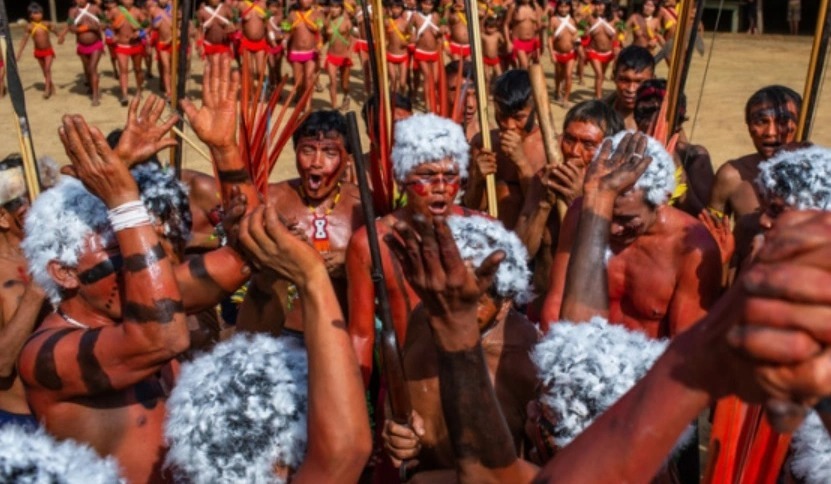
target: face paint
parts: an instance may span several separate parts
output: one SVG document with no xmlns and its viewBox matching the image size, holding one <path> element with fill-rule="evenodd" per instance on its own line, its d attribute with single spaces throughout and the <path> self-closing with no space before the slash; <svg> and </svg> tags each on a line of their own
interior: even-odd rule
<svg viewBox="0 0 831 484">
<path fill-rule="evenodd" d="M 114 255 L 87 270 L 78 274 L 78 278 L 81 283 L 87 285 L 91 285 L 119 271 L 123 264 L 123 259 L 121 255 Z"/>
</svg>

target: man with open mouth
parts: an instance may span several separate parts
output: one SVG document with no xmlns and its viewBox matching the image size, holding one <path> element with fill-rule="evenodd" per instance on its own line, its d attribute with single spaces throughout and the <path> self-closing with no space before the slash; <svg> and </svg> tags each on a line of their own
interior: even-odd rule
<svg viewBox="0 0 831 484">
<path fill-rule="evenodd" d="M 760 199 L 758 188 L 754 183 L 759 174 L 759 164 L 775 155 L 779 148 L 794 141 L 801 103 L 801 96 L 789 88 L 777 85 L 763 87 L 749 98 L 745 110 L 747 127 L 756 152 L 727 162 L 718 169 L 707 209 L 717 217 L 733 215 L 735 228 L 736 246 L 733 267 L 737 267 L 749 254 L 753 237 L 759 233 L 759 215 Z"/>
<path fill-rule="evenodd" d="M 276 207 L 278 212 L 293 233 L 316 248 L 323 258 L 341 306 L 346 311 L 346 281 L 344 265 L 347 245 L 354 231 L 364 224 L 357 185 L 342 181 L 350 156 L 350 149 L 347 143 L 347 126 L 345 116 L 334 110 L 313 112 L 293 133 L 297 178 L 270 185 L 268 193 L 268 203 Z M 271 332 L 276 335 L 283 331 L 303 332 L 302 317 L 296 288 L 288 281 L 278 277 L 270 271 L 261 271 L 252 278 L 247 297 L 240 308 L 238 329 L 259 332 Z"/>
</svg>

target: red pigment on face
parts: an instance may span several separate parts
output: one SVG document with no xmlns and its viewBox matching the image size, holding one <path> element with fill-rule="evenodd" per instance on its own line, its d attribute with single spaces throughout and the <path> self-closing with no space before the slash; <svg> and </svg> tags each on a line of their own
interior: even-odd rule
<svg viewBox="0 0 831 484">
<path fill-rule="evenodd" d="M 430 183 L 425 181 L 416 181 L 411 184 L 413 190 L 417 195 L 421 197 L 425 197 L 429 195 L 429 191 Z"/>
<path fill-rule="evenodd" d="M 456 196 L 460 189 L 460 184 L 458 183 L 448 183 L 446 186 L 451 199 L 455 199 Z"/>
</svg>

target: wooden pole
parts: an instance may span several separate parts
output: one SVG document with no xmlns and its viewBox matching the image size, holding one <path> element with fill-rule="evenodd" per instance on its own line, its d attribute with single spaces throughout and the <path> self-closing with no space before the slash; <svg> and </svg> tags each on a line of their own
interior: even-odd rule
<svg viewBox="0 0 831 484">
<path fill-rule="evenodd" d="M 556 143 L 557 135 L 551 117 L 550 105 L 544 71 L 541 64 L 534 63 L 529 66 L 529 72 L 534 100 L 536 108 L 538 123 L 540 127 L 544 147 L 546 155 L 546 162 L 550 165 L 558 165 L 562 163 L 562 157 L 557 141 Z M 566 214 L 568 207 L 564 200 L 558 196 L 557 207 L 558 216 L 562 222 Z"/>
<path fill-rule="evenodd" d="M 667 91 L 666 95 L 669 100 L 665 119 L 668 127 L 667 139 L 660 140 L 666 145 L 674 133 L 675 120 L 677 119 L 678 106 L 678 102 L 680 98 L 684 59 L 686 41 L 688 40 L 688 35 L 691 22 L 689 13 L 693 0 L 685 0 L 681 6 L 681 10 L 678 14 L 677 28 L 675 34 L 673 47 L 670 62 L 670 71 L 668 76 Z"/>
<path fill-rule="evenodd" d="M 5 58 L 7 81 L 6 85 L 15 115 L 15 123 L 21 154 L 23 161 L 24 174 L 30 201 L 34 201 L 41 191 L 40 179 L 26 109 L 24 92 L 18 70 L 9 26 L 5 0 L 0 0 L 0 27 L 5 43 Z"/>
<path fill-rule="evenodd" d="M 488 103 L 488 92 L 481 48 L 480 24 L 477 3 L 471 0 L 465 0 L 465 7 L 468 17 L 468 30 L 471 54 L 478 105 L 478 112 L 483 150 L 488 151 L 492 150 L 489 128 Z M 498 218 L 498 210 L 495 185 L 495 176 L 491 174 L 486 177 L 486 184 L 488 204 L 488 213 L 491 217 Z"/>
<path fill-rule="evenodd" d="M 378 100 L 380 109 L 383 109 L 386 131 L 386 146 L 391 146 L 392 142 L 392 119 L 391 96 L 389 85 L 389 69 L 387 61 L 387 50 L 384 19 L 385 21 L 383 0 L 372 0 L 372 17 L 374 30 L 372 35 L 375 42 L 376 54 L 376 59 L 379 68 L 378 73 L 378 91 L 380 96 Z"/>
<path fill-rule="evenodd" d="M 173 40 L 174 44 L 171 68 L 171 102 L 174 107 L 178 105 L 179 100 L 185 97 L 185 92 L 187 80 L 188 63 L 187 58 L 187 51 L 190 35 L 190 24 L 192 13 L 192 0 L 174 0 L 173 18 L 171 23 L 174 28 Z M 180 136 L 174 155 L 174 165 L 177 176 L 181 177 L 183 158 L 182 138 Z M 181 131 L 184 127 L 184 120 L 180 119 L 176 127 Z M 179 12 L 181 12 L 181 22 L 177 22 Z"/>
<path fill-rule="evenodd" d="M 808 68 L 796 136 L 797 141 L 806 141 L 810 139 L 811 131 L 826 65 L 829 47 L 829 38 L 831 38 L 831 10 L 829 10 L 829 0 L 821 0 L 817 17 L 817 24 L 814 37 L 812 50 Z"/>
</svg>

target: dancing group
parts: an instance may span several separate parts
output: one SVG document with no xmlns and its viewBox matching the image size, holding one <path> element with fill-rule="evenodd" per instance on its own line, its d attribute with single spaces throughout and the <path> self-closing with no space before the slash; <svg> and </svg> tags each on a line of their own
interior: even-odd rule
<svg viewBox="0 0 831 484">
<path fill-rule="evenodd" d="M 321 92 L 324 88 L 316 81 L 318 73 L 325 70 L 330 79 L 329 93 L 331 105 L 348 111 L 350 100 L 350 70 L 355 55 L 361 67 L 364 87 L 369 90 L 369 60 L 365 12 L 373 13 L 350 0 L 300 0 L 286 3 L 282 0 L 206 0 L 199 8 L 187 36 L 202 57 L 230 53 L 240 61 L 243 55 L 251 55 L 250 69 L 254 76 L 267 72 L 270 85 L 279 84 L 284 57 L 291 66 L 293 78 L 299 92 L 312 85 Z M 556 68 L 555 94 L 568 108 L 575 65 L 579 84 L 583 83 L 585 64 L 590 64 L 595 74 L 594 94 L 600 99 L 607 69 L 625 43 L 652 49 L 658 59 L 667 59 L 677 25 L 676 0 L 645 1 L 642 12 L 625 19 L 623 9 L 601 0 L 552 2 L 542 7 L 530 0 L 478 2 L 482 28 L 481 44 L 488 82 L 509 68 L 527 68 L 530 62 L 538 62 L 546 47 Z M 155 57 L 161 93 L 170 99 L 174 24 L 170 0 L 76 0 L 60 33 L 56 24 L 44 20 L 42 7 L 34 2 L 28 7 L 29 22 L 17 53 L 18 59 L 30 38 L 44 75 L 46 99 L 54 93 L 51 70 L 55 54 L 49 38 L 52 32 L 62 44 L 69 33 L 76 35 L 76 51 L 82 62 L 85 78 L 94 106 L 100 103 L 98 64 L 105 51 L 109 52 L 113 74 L 119 78 L 121 105 L 128 104 L 129 72 L 134 71 L 136 91 L 141 92 L 146 78 L 151 78 Z M 393 0 L 385 3 L 383 38 L 393 91 L 408 92 L 412 99 L 420 86 L 427 106 L 430 94 L 442 88 L 440 70 L 446 61 L 470 59 L 468 20 L 463 0 Z M 338 103 L 338 90 L 344 96 Z"/>
</svg>

